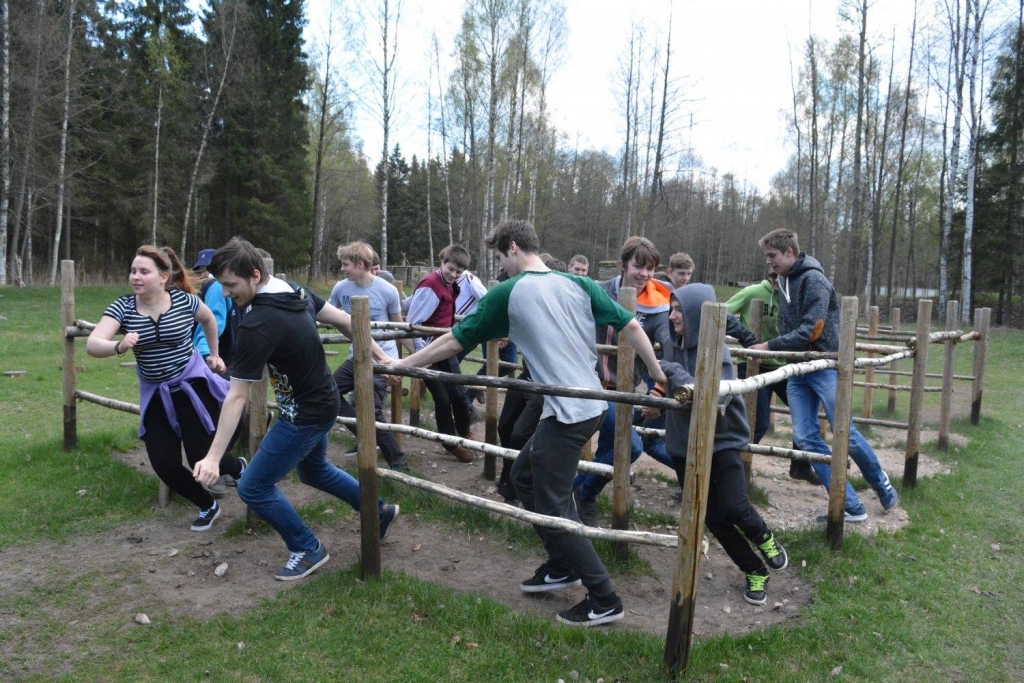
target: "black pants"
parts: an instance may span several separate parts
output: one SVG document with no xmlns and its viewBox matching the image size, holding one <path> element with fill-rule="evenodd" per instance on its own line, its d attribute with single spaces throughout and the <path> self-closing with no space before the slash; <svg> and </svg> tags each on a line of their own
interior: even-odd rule
<svg viewBox="0 0 1024 683">
<path fill-rule="evenodd" d="M 435 406 L 435 417 L 438 431 L 443 434 L 465 436 L 470 433 L 471 417 L 463 386 L 453 384 L 447 384 L 438 380 L 424 380 L 424 384 L 432 396 Z M 437 362 L 429 367 L 434 370 L 457 374 L 462 374 L 457 357 L 453 357 Z"/>
<path fill-rule="evenodd" d="M 503 447 L 513 449 L 521 449 L 533 435 L 537 427 L 543 408 L 543 395 L 526 393 L 516 390 L 508 390 L 506 394 L 498 422 L 498 438 Z M 507 498 L 516 498 L 510 477 L 513 460 L 504 460 L 502 469 L 496 487 L 499 494 Z"/>
<path fill-rule="evenodd" d="M 332 374 L 338 388 L 340 400 L 339 416 L 352 418 L 356 417 L 355 408 L 346 400 L 346 395 L 354 389 L 354 359 L 349 358 Z M 394 433 L 388 431 L 376 430 L 376 440 L 387 463 L 392 465 L 405 459 Z M 388 422 L 384 414 L 383 407 L 387 389 L 386 381 L 380 375 L 374 375 L 374 395 L 375 419 L 379 422 Z M 354 434 L 358 433 L 355 426 L 346 426 Z"/>
<path fill-rule="evenodd" d="M 706 526 L 740 570 L 747 574 L 766 567 L 760 557 L 747 542 L 757 543 L 766 540 L 769 530 L 765 522 L 749 500 L 744 469 L 739 450 L 726 450 L 713 454 L 707 504 Z M 685 458 L 672 458 L 679 483 L 683 487 L 685 475 Z"/>
<path fill-rule="evenodd" d="M 143 438 L 151 465 L 157 475 L 173 492 L 184 497 L 203 510 L 212 506 L 213 498 L 208 491 L 193 478 L 192 467 L 205 457 L 215 435 L 207 432 L 184 391 L 171 392 L 171 400 L 178 419 L 181 437 L 174 432 L 167 417 L 162 398 L 157 392 L 149 404 L 143 422 L 146 431 Z M 221 405 L 210 394 L 205 381 L 197 380 L 190 383 L 209 413 L 215 424 L 219 418 Z M 241 462 L 227 451 L 220 463 L 220 472 L 235 477 L 241 475 Z M 183 445 L 189 468 L 182 465 L 181 455 Z M 227 450 L 230 450 L 238 434 L 237 430 Z"/>
</svg>

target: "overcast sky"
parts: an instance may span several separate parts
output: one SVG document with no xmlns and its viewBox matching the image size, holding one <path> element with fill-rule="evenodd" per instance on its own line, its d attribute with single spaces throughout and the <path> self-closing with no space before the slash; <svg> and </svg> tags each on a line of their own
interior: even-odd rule
<svg viewBox="0 0 1024 683">
<path fill-rule="evenodd" d="M 851 33 L 856 29 L 838 19 L 838 0 L 726 0 L 718 2 L 675 0 L 673 6 L 673 73 L 679 78 L 694 125 L 689 127 L 690 115 L 683 115 L 677 149 L 691 146 L 707 167 L 734 174 L 766 193 L 770 178 L 783 167 L 791 151 L 784 115 L 792 108 L 792 69 L 799 67 L 799 58 L 790 56 L 800 50 L 810 31 L 820 38 L 834 40 L 842 30 Z M 645 21 L 663 44 L 670 8 L 669 0 L 565 0 L 568 34 L 562 54 L 562 65 L 552 79 L 548 93 L 552 121 L 569 139 L 569 144 L 615 152 L 622 144 L 624 124 L 611 86 L 627 39 L 631 20 Z M 399 124 L 392 135 L 408 158 L 414 153 L 422 156 L 426 151 L 425 100 L 430 34 L 437 31 L 443 57 L 453 53 L 453 40 L 464 5 L 463 0 L 406 0 L 399 30 Z M 874 0 L 869 11 L 869 32 L 880 40 L 893 35 L 905 42 L 909 38 L 913 7 L 912 0 Z M 354 123 L 367 155 L 377 162 L 381 137 L 378 124 L 361 114 Z M 322 34 L 328 0 L 309 0 L 308 41 L 316 41 Z M 451 64 L 441 64 L 446 74 Z"/>
</svg>

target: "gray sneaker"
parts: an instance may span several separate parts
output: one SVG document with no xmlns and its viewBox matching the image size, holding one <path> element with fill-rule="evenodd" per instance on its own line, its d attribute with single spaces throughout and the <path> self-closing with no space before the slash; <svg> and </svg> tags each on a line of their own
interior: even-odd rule
<svg viewBox="0 0 1024 683">
<path fill-rule="evenodd" d="M 220 476 L 215 483 L 204 488 L 216 499 L 219 499 L 225 496 L 227 492 L 227 487 L 225 479 L 225 476 Z"/>
</svg>

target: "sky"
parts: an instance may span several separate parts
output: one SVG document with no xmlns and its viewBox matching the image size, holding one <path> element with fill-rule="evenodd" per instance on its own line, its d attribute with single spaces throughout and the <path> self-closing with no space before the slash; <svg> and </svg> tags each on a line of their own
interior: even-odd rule
<svg viewBox="0 0 1024 683">
<path fill-rule="evenodd" d="M 837 0 L 732 0 L 674 0 L 672 6 L 672 71 L 679 79 L 686 102 L 678 124 L 682 129 L 675 147 L 692 149 L 708 169 L 733 173 L 739 182 L 766 194 L 772 176 L 782 169 L 795 148 L 786 123 L 786 113 L 792 109 L 792 75 L 799 64 L 798 53 L 811 30 L 819 39 L 834 40 L 842 32 L 855 32 L 855 27 L 839 20 Z M 644 21 L 657 32 L 662 43 L 669 23 L 669 0 L 565 0 L 568 33 L 561 55 L 562 64 L 551 79 L 548 94 L 552 122 L 568 138 L 568 144 L 614 152 L 622 145 L 624 126 L 612 85 L 627 40 L 631 21 Z M 400 143 L 407 158 L 426 154 L 425 98 L 430 37 L 436 31 L 444 57 L 451 54 L 464 0 L 406 0 L 399 28 L 399 117 L 392 139 Z M 911 0 L 873 0 L 869 12 L 869 32 L 879 41 L 896 34 L 898 42 L 909 38 L 913 7 Z M 363 111 L 357 112 L 354 125 L 372 165 L 377 162 L 382 137 L 377 123 Z M 321 38 L 330 0 L 308 0 L 309 20 L 306 36 L 310 44 Z M 452 68 L 442 61 L 442 72 Z"/>
</svg>

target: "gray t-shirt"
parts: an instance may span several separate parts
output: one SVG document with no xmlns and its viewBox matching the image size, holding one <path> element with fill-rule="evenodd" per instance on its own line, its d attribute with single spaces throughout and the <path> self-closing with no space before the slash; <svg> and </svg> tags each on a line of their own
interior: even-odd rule
<svg viewBox="0 0 1024 683">
<path fill-rule="evenodd" d="M 363 288 L 351 280 L 345 279 L 336 283 L 329 297 L 329 303 L 351 315 L 351 298 L 355 296 L 368 296 L 370 301 L 370 315 L 371 321 L 389 321 L 393 315 L 400 313 L 400 301 L 397 289 L 379 277 L 374 277 L 369 286 Z M 379 342 L 380 347 L 391 357 L 398 358 L 397 344 L 394 340 Z M 350 346 L 349 358 L 353 352 Z"/>
<path fill-rule="evenodd" d="M 593 280 L 555 271 L 537 272 L 525 271 L 491 289 L 479 303 L 475 312 L 461 321 L 451 332 L 466 349 L 487 340 L 507 336 L 521 351 L 529 364 L 531 378 L 537 383 L 594 389 L 602 389 L 595 370 L 596 358 L 594 324 L 612 325 L 618 332 L 635 317 L 607 295 Z M 573 424 L 598 416 L 606 410 L 606 404 L 601 400 L 545 396 L 542 418 L 553 416 L 563 424 Z"/>
</svg>

